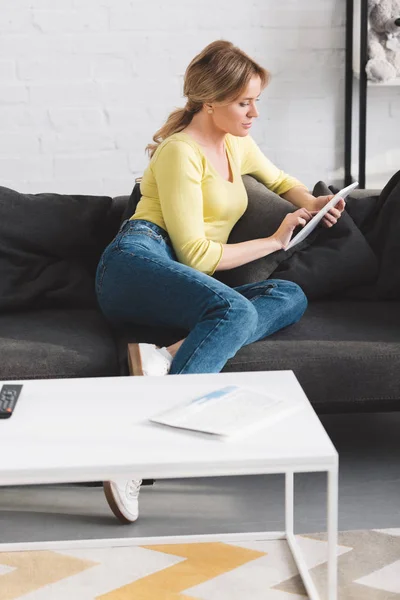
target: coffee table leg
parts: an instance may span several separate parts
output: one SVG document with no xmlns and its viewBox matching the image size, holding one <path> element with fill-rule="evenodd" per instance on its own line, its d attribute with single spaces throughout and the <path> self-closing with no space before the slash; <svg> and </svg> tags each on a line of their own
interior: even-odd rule
<svg viewBox="0 0 400 600">
<path fill-rule="evenodd" d="M 327 490 L 328 494 L 327 503 L 328 522 L 327 526 L 328 540 L 328 600 L 337 600 L 337 554 L 338 532 L 338 467 L 328 470 L 327 485 Z"/>
<path fill-rule="evenodd" d="M 294 534 L 294 476 L 293 472 L 286 472 L 285 477 L 285 526 L 286 534 Z"/>
<path fill-rule="evenodd" d="M 326 596 L 327 600 L 337 600 L 337 551 L 338 529 L 338 465 L 327 470 L 327 521 L 328 551 L 327 574 L 328 592 Z M 286 538 L 297 566 L 304 585 L 308 593 L 310 600 L 320 600 L 320 596 L 312 579 L 307 566 L 306 562 L 294 533 L 294 472 L 285 472 L 285 522 Z"/>
<path fill-rule="evenodd" d="M 294 533 L 294 473 L 289 471 L 285 473 L 285 527 L 286 539 L 308 595 L 311 600 L 320 600 L 317 590 L 309 572 L 307 564 L 299 545 Z"/>
</svg>

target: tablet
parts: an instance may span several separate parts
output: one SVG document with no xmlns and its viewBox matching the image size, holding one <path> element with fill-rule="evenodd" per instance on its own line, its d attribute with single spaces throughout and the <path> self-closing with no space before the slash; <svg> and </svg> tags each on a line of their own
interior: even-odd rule
<svg viewBox="0 0 400 600">
<path fill-rule="evenodd" d="M 307 238 L 309 234 L 313 231 L 324 216 L 332 208 L 338 203 L 340 199 L 345 199 L 359 184 L 358 182 L 354 182 L 341 190 L 310 220 L 290 242 L 284 250 L 286 251 L 290 249 L 297 244 Z"/>
</svg>

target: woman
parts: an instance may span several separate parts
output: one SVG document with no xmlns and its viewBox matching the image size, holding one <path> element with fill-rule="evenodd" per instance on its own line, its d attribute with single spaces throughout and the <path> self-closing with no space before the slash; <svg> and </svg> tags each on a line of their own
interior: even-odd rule
<svg viewBox="0 0 400 600">
<path fill-rule="evenodd" d="M 210 44 L 190 62 L 185 74 L 184 95 L 187 99 L 186 107 L 173 111 L 147 147 L 151 159 L 141 181 L 141 199 L 133 216 L 122 225 L 116 237 L 104 252 L 97 269 L 96 288 L 99 304 L 106 317 L 114 324 L 138 323 L 187 329 L 188 336 L 165 349 L 149 344 L 130 344 L 130 359 L 134 375 L 155 375 L 220 372 L 227 361 L 243 346 L 261 339 L 299 320 L 306 308 L 307 300 L 300 287 L 289 281 L 271 279 L 231 289 L 211 276 L 215 271 L 234 268 L 286 247 L 296 226 L 303 226 L 332 196 L 313 197 L 301 182 L 280 170 L 267 159 L 249 135 L 250 126 L 258 115 L 256 102 L 269 80 L 269 73 L 229 41 L 219 40 Z M 269 188 L 299 208 L 286 216 L 273 236 L 235 244 L 226 244 L 230 231 L 247 208 L 247 195 L 242 179 L 243 174 L 252 174 Z M 114 513 L 123 523 L 137 520 L 140 480 L 117 480 L 103 484 L 107 499 Z M 341 202 L 324 217 L 327 227 L 335 224 L 345 205 Z"/>
</svg>

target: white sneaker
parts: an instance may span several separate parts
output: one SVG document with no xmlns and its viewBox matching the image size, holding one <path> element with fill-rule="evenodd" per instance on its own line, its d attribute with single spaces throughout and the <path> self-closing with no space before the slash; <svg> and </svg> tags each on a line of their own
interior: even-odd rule
<svg viewBox="0 0 400 600">
<path fill-rule="evenodd" d="M 138 480 L 121 478 L 112 481 L 108 481 L 103 483 L 104 492 L 108 503 L 115 516 L 123 523 L 131 523 L 137 521 L 139 514 L 139 504 L 138 500 L 140 488 L 142 480 Z"/>
<path fill-rule="evenodd" d="M 165 347 L 159 348 L 153 344 L 141 343 L 128 344 L 128 358 L 130 373 L 134 375 L 145 376 L 162 376 L 167 375 L 170 369 L 173 358 Z"/>
</svg>

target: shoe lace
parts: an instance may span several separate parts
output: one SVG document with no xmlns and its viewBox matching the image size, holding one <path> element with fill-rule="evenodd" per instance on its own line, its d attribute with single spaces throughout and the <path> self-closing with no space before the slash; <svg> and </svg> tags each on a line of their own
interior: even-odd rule
<svg viewBox="0 0 400 600">
<path fill-rule="evenodd" d="M 142 483 L 142 480 L 137 480 L 133 479 L 135 480 L 129 480 L 126 487 L 126 494 L 129 499 L 133 499 L 137 497 Z"/>
</svg>

